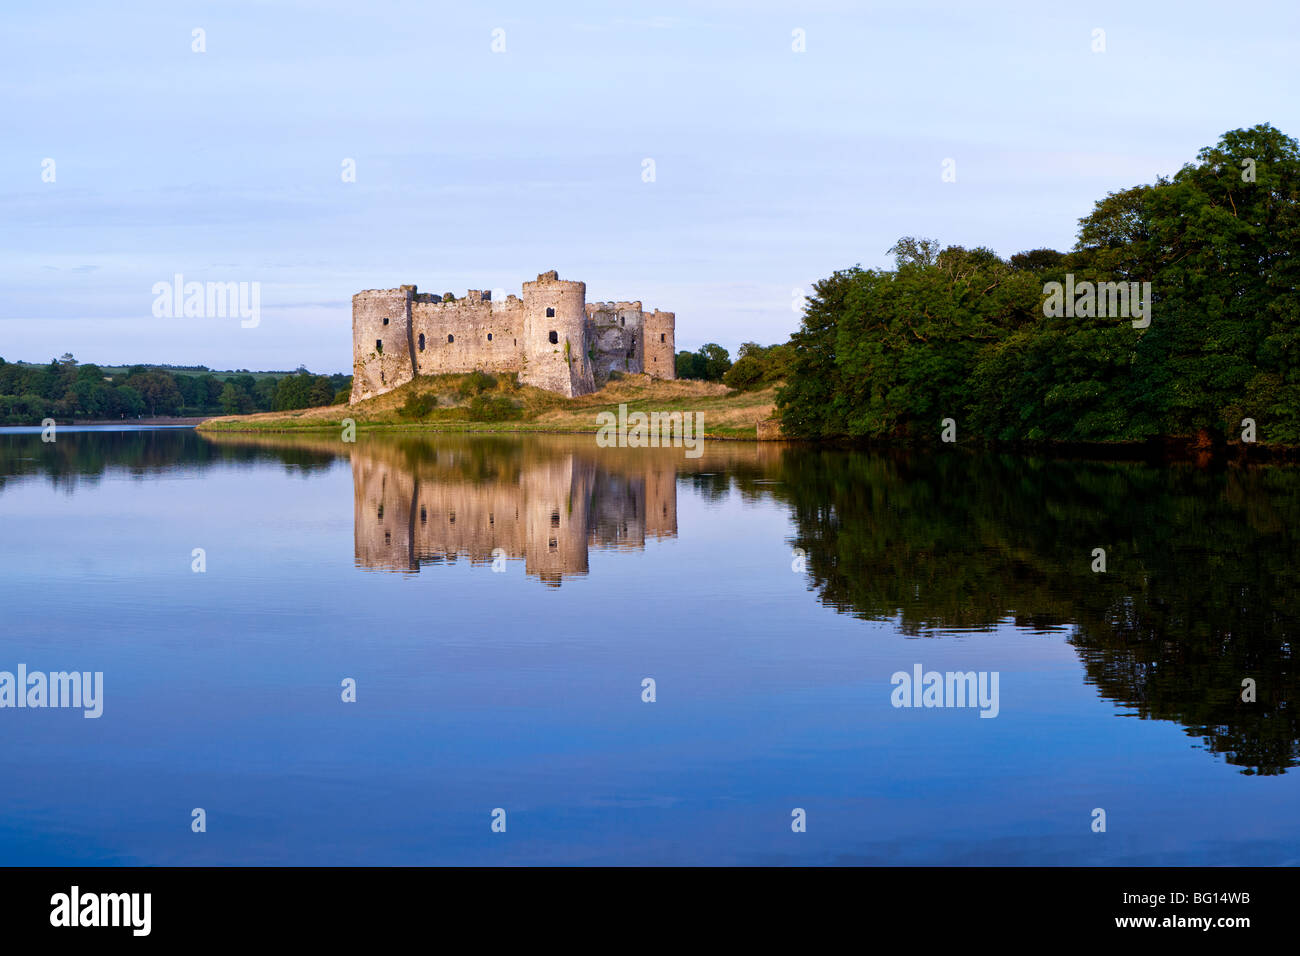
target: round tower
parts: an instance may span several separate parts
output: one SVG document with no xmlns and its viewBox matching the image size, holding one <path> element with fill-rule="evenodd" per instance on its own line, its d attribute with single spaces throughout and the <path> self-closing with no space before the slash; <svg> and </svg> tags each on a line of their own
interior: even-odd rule
<svg viewBox="0 0 1300 956">
<path fill-rule="evenodd" d="M 523 367 L 519 377 L 520 382 L 571 396 L 591 393 L 594 388 L 588 341 L 584 282 L 560 280 L 553 270 L 539 275 L 535 281 L 523 283 L 524 314 L 522 347 Z"/>
<path fill-rule="evenodd" d="M 354 361 L 353 384 L 350 402 L 354 403 L 391 390 L 413 378 L 414 374 L 410 344 L 412 298 L 415 294 L 415 285 L 387 290 L 368 290 L 353 296 L 353 349 Z"/>
<path fill-rule="evenodd" d="M 643 354 L 644 372 L 655 378 L 666 379 L 675 379 L 675 313 L 656 310 L 644 313 L 644 350 Z"/>
</svg>

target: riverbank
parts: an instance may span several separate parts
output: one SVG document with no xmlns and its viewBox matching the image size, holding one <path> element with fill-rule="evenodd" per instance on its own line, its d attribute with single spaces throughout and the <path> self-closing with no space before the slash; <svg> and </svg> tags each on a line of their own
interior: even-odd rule
<svg viewBox="0 0 1300 956">
<path fill-rule="evenodd" d="M 340 429 L 347 418 L 354 421 L 358 430 L 394 432 L 597 433 L 600 412 L 618 413 L 621 404 L 630 412 L 697 413 L 706 439 L 756 440 L 760 424 L 773 416 L 776 386 L 753 392 L 736 391 L 717 383 L 681 380 L 667 381 L 634 374 L 611 381 L 596 393 L 570 398 L 528 386 L 516 386 L 511 379 L 478 378 L 466 374 L 422 377 L 388 393 L 353 405 L 335 405 L 294 411 L 215 417 L 198 426 L 203 432 L 298 432 Z"/>
</svg>

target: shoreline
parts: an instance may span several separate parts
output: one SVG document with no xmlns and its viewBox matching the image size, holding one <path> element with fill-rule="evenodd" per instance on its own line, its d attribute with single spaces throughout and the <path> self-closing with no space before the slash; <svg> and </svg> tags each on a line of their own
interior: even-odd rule
<svg viewBox="0 0 1300 956">
<path fill-rule="evenodd" d="M 1189 463 L 1205 466 L 1216 463 L 1300 463 L 1300 446 L 1232 442 L 1205 447 L 1192 438 L 1164 436 L 1144 441 L 1105 443 L 1056 442 L 969 442 L 957 445 L 959 451 L 1090 461 L 1129 461 L 1156 464 Z M 437 422 L 357 422 L 357 433 L 404 434 L 599 434 L 599 426 L 550 425 L 514 422 L 502 423 L 461 421 Z M 788 437 L 760 438 L 754 433 L 704 433 L 702 440 L 798 445 L 813 449 L 832 449 L 906 453 L 938 450 L 935 443 L 884 441 L 808 440 Z M 315 434 L 338 431 L 342 422 L 291 424 L 281 421 L 239 424 L 238 419 L 221 417 L 205 420 L 215 425 L 196 429 L 202 433 L 243 434 Z"/>
</svg>

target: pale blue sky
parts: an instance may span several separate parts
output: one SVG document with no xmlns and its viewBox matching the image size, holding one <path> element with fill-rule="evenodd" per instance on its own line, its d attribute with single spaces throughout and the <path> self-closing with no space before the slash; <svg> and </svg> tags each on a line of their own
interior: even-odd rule
<svg viewBox="0 0 1300 956">
<path fill-rule="evenodd" d="M 1104 193 L 1172 173 L 1226 130 L 1266 122 L 1300 135 L 1300 3 L 1117 2 L 659 3 L 637 7 L 594 3 L 178 2 L 15 4 L 5 9 L 0 44 L 0 202 L 0 357 L 41 361 L 70 350 L 81 360 L 350 371 L 350 295 L 409 282 L 427 291 L 508 290 L 548 268 L 588 283 L 588 299 L 634 298 L 677 313 L 678 347 L 783 340 L 798 324 L 793 292 L 841 267 L 886 265 L 891 243 L 906 233 L 1011 252 L 1073 243 L 1076 223 Z M 154 319 L 151 286 L 178 273 L 190 280 L 261 282 L 262 322 L 250 330 L 234 319 Z M 206 53 L 191 53 L 193 28 L 206 30 Z M 356 159 L 357 182 L 341 182 L 343 159 Z M 1105 29 L 1106 52 L 1092 53 L 1093 28 Z M 956 160 L 956 182 L 941 181 L 943 159 Z M 41 182 L 43 159 L 55 159 L 56 181 Z M 806 53 L 792 51 L 793 30 L 806 31 Z M 494 29 L 505 30 L 505 53 L 491 52 Z M 643 159 L 655 160 L 655 182 L 642 182 Z"/>
</svg>

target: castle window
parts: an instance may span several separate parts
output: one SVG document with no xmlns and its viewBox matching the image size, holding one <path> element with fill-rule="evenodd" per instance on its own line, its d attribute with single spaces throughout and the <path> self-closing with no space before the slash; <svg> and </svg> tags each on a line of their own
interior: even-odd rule
<svg viewBox="0 0 1300 956">
<path fill-rule="evenodd" d="M 421 333 L 418 340 L 418 347 L 421 352 L 425 349 L 425 334 Z"/>
<path fill-rule="evenodd" d="M 383 325 L 388 326 L 389 322 L 390 321 L 388 317 L 384 317 L 383 320 Z"/>
<path fill-rule="evenodd" d="M 548 336 L 550 344 L 558 344 L 558 335 L 555 330 L 551 330 Z"/>
<path fill-rule="evenodd" d="M 382 340 L 377 338 L 376 343 L 376 351 L 381 355 L 383 350 Z"/>
<path fill-rule="evenodd" d="M 548 307 L 546 310 L 546 317 L 555 317 L 555 309 L 552 307 Z"/>
<path fill-rule="evenodd" d="M 620 317 L 619 321 L 621 326 L 625 326 L 625 317 L 621 316 Z"/>
<path fill-rule="evenodd" d="M 665 337 L 666 333 L 661 333 L 661 338 L 660 336 L 661 343 L 666 341 Z"/>
<path fill-rule="evenodd" d="M 447 340 L 449 344 L 454 343 L 454 335 L 452 334 L 448 334 L 447 339 Z"/>
<path fill-rule="evenodd" d="M 427 523 L 427 511 L 426 507 L 422 505 L 420 511 L 420 521 L 422 525 Z"/>
<path fill-rule="evenodd" d="M 551 527 L 559 527 L 560 521 L 560 517 L 558 511 L 553 511 L 550 517 Z"/>
<path fill-rule="evenodd" d="M 493 340 L 493 336 L 492 332 L 487 334 L 487 338 L 488 342 Z"/>
</svg>

